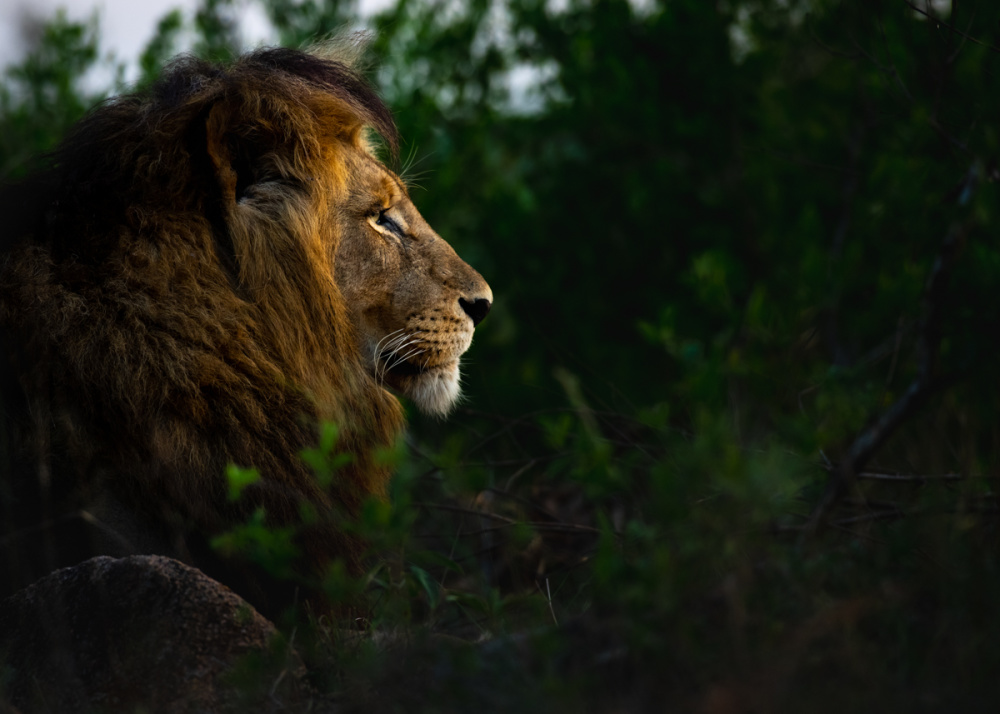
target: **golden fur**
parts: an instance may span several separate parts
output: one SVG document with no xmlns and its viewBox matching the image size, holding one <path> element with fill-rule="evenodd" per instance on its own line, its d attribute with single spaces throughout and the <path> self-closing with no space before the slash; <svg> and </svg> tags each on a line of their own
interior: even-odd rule
<svg viewBox="0 0 1000 714">
<path fill-rule="evenodd" d="M 403 423 L 401 407 L 385 384 L 407 394 L 426 412 L 444 414 L 457 398 L 458 360 L 493 298 L 488 285 L 424 223 L 397 177 L 372 156 L 364 131 L 372 126 L 394 150 L 397 138 L 390 114 L 372 90 L 345 64 L 314 54 L 276 49 L 257 51 L 224 68 L 189 58 L 176 61 L 149 92 L 120 97 L 97 108 L 77 126 L 41 172 L 1 194 L 9 221 L 0 250 L 0 326 L 7 378 L 1 385 L 10 434 L 10 476 L 0 494 L 9 545 L 35 520 L 58 523 L 61 514 L 85 507 L 112 536 L 96 549 L 159 551 L 201 562 L 189 534 L 215 534 L 245 520 L 262 506 L 271 525 L 297 524 L 305 503 L 321 515 L 299 538 L 299 572 L 317 577 L 331 557 L 343 557 L 356 569 L 363 548 L 337 525 L 369 495 L 383 496 L 388 474 L 374 454 L 393 443 Z M 354 456 L 330 488 L 322 488 L 297 454 L 316 440 L 316 425 L 326 419 L 340 426 L 338 449 Z M 263 477 L 232 503 L 223 473 L 228 463 L 257 467 Z M 12 584 L 36 576 L 38 567 L 14 550 Z"/>
</svg>

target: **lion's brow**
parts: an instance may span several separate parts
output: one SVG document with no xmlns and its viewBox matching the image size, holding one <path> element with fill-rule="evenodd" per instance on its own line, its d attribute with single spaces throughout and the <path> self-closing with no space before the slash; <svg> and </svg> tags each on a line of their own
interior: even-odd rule
<svg viewBox="0 0 1000 714">
<path fill-rule="evenodd" d="M 380 174 L 388 178 L 405 197 L 409 198 L 409 191 L 404 181 L 392 171 L 387 168 L 383 163 L 376 158 L 366 154 L 365 160 L 369 162 L 378 170 Z"/>
</svg>

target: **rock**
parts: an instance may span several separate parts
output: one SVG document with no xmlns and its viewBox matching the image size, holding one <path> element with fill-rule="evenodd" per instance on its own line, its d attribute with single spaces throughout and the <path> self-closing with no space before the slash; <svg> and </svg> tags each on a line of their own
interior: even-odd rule
<svg viewBox="0 0 1000 714">
<path fill-rule="evenodd" d="M 98 557 L 49 575 L 0 603 L 0 711 L 71 713 L 96 711 L 132 713 L 140 709 L 163 714 L 230 711 L 293 712 L 305 709 L 311 696 L 302 662 L 289 646 L 283 644 L 274 626 L 227 588 L 192 567 L 162 556 L 134 556 L 120 559 Z"/>
</svg>

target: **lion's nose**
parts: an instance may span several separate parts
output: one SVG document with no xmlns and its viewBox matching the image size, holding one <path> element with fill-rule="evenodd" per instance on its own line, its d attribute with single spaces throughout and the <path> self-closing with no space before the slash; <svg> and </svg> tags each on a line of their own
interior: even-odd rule
<svg viewBox="0 0 1000 714">
<path fill-rule="evenodd" d="M 490 300 L 484 298 L 480 298 L 470 301 L 463 298 L 459 298 L 460 305 L 466 314 L 471 317 L 476 327 L 486 316 L 489 312 L 492 304 Z"/>
</svg>

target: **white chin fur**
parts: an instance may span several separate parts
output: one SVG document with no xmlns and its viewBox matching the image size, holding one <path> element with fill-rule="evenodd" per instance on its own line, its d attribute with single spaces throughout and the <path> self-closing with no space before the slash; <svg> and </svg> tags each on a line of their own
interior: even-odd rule
<svg viewBox="0 0 1000 714">
<path fill-rule="evenodd" d="M 452 363 L 426 372 L 416 377 L 407 388 L 406 394 L 423 413 L 434 416 L 442 417 L 447 415 L 460 399 L 460 376 L 458 359 Z"/>
</svg>

